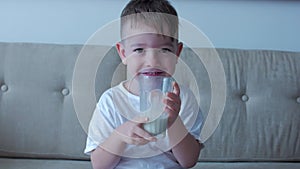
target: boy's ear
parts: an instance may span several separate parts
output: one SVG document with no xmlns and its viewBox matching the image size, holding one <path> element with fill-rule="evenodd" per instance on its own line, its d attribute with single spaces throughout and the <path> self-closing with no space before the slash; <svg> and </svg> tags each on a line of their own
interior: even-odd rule
<svg viewBox="0 0 300 169">
<path fill-rule="evenodd" d="M 176 56 L 179 57 L 182 51 L 183 47 L 183 43 L 181 42 L 180 41 L 177 45 L 177 47 Z"/>
<path fill-rule="evenodd" d="M 178 58 L 179 58 L 183 48 L 183 44 L 184 43 L 180 42 L 177 44 L 177 48 L 176 55 L 177 56 L 176 60 L 177 58 L 176 63 L 178 63 Z"/>
<path fill-rule="evenodd" d="M 124 45 L 120 42 L 119 41 L 116 45 L 116 48 L 120 58 L 121 59 L 123 64 L 126 65 L 127 63 L 127 59 L 125 53 Z"/>
</svg>

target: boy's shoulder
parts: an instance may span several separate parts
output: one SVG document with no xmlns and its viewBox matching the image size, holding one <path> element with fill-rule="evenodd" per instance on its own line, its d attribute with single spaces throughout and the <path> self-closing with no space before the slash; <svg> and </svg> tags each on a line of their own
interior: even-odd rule
<svg viewBox="0 0 300 169">
<path fill-rule="evenodd" d="M 126 90 L 123 86 L 123 83 L 125 82 L 122 82 L 105 90 L 101 95 L 99 99 L 99 103 L 101 101 L 113 100 L 115 98 L 120 97 L 125 94 L 126 94 Z"/>
<path fill-rule="evenodd" d="M 103 95 L 111 94 L 111 92 L 121 90 L 120 88 L 123 82 L 120 83 L 114 86 L 112 86 L 109 88 L 108 88 L 105 90 L 104 91 L 102 94 Z"/>
</svg>

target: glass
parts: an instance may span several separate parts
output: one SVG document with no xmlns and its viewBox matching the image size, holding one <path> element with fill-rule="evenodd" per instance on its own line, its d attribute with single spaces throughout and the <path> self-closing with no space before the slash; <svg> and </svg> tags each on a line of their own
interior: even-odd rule
<svg viewBox="0 0 300 169">
<path fill-rule="evenodd" d="M 173 79 L 172 77 L 160 76 L 150 76 L 141 74 L 138 78 L 139 82 L 140 92 L 140 111 L 144 113 L 145 116 L 149 118 L 149 122 L 144 124 L 143 125 L 144 129 L 148 132 L 153 135 L 164 134 L 167 128 L 168 117 L 167 113 L 164 112 L 164 108 L 165 106 L 163 103 L 163 99 L 166 93 L 172 91 L 172 85 Z"/>
</svg>

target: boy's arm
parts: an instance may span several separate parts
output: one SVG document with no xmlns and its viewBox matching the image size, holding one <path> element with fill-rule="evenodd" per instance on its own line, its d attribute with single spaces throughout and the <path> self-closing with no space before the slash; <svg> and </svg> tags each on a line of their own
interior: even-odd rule
<svg viewBox="0 0 300 169">
<path fill-rule="evenodd" d="M 163 101 L 166 105 L 166 110 L 169 114 L 169 124 L 173 125 L 169 125 L 168 134 L 170 140 L 170 144 L 175 146 L 171 149 L 175 157 L 182 167 L 188 168 L 194 166 L 196 163 L 202 147 L 202 144 L 200 143 L 189 133 L 181 119 L 179 115 L 178 116 L 180 109 L 181 105 L 180 94 L 180 89 L 177 83 L 173 83 L 173 92 L 171 92 L 167 93 L 167 98 Z"/>
<path fill-rule="evenodd" d="M 196 140 L 187 130 L 182 121 L 180 117 L 178 115 L 178 117 L 174 123 L 169 129 L 168 134 L 170 139 L 170 143 L 171 145 L 175 145 L 172 149 L 172 151 L 175 157 L 181 166 L 185 168 L 189 168 L 194 166 L 197 162 L 200 152 L 203 147 L 203 145 Z"/>
<path fill-rule="evenodd" d="M 114 131 L 106 140 L 102 145 L 102 146 L 97 147 L 91 154 L 91 160 L 93 168 L 94 169 L 110 169 L 115 168 L 115 167 L 119 162 L 121 158 L 118 154 L 120 154 L 123 152 L 126 145 L 119 139 L 115 133 Z M 109 150 L 105 150 L 104 147 L 109 147 Z"/>
<path fill-rule="evenodd" d="M 125 149 L 127 144 L 142 145 L 146 144 L 151 141 L 156 141 L 156 138 L 152 136 L 148 133 L 142 129 L 141 125 L 149 120 L 148 118 L 144 118 L 138 117 L 132 121 L 128 121 L 124 123 L 113 131 L 111 135 L 98 147 L 92 152 L 91 157 L 92 164 L 94 169 L 106 169 L 114 168 L 118 164 Z"/>
</svg>

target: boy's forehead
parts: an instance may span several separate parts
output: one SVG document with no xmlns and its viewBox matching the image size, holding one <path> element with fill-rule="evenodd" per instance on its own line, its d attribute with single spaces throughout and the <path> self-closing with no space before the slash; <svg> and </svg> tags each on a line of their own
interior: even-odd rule
<svg viewBox="0 0 300 169">
<path fill-rule="evenodd" d="M 173 46 L 175 41 L 170 37 L 155 33 L 145 33 L 141 34 L 135 35 L 125 38 L 127 39 L 123 39 L 123 42 L 132 47 L 141 46 L 146 46 L 144 45 L 150 46 L 156 48 L 154 47 L 165 46 Z"/>
<path fill-rule="evenodd" d="M 155 35 L 155 34 L 160 36 L 162 35 L 166 37 L 171 37 L 175 39 L 177 39 L 177 37 L 173 37 L 173 36 L 170 31 L 169 26 L 163 23 L 159 23 L 158 25 L 154 26 L 149 25 L 145 23 L 137 23 L 133 24 L 129 22 L 126 22 L 122 27 L 122 41 L 131 37 L 135 37 L 138 35 L 148 35 L 150 34 Z"/>
</svg>

